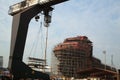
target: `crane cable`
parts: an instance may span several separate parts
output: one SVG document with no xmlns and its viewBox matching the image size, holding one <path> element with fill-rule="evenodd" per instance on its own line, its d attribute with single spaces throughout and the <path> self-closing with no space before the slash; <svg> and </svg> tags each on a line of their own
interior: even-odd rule
<svg viewBox="0 0 120 80">
<path fill-rule="evenodd" d="M 47 54 L 47 50 L 48 38 L 48 27 L 46 27 L 46 36 L 45 49 L 45 57 L 44 55 L 45 63 L 45 67 L 46 65 L 46 60 Z"/>
<path fill-rule="evenodd" d="M 32 55 L 33 49 L 35 49 L 34 51 L 34 53 L 36 53 L 37 45 L 39 40 L 39 34 L 40 34 L 40 32 L 42 33 L 42 21 L 40 23 L 39 31 L 37 32 L 37 35 L 33 43 L 32 47 L 30 52 L 30 57 Z M 42 41 L 42 40 L 41 41 Z M 42 43 L 42 42 L 41 42 Z M 34 55 L 33 56 L 34 56 Z"/>
<path fill-rule="evenodd" d="M 42 30 L 42 21 L 40 22 L 40 27 L 35 40 L 34 41 L 32 48 L 31 47 L 30 56 L 33 50 L 34 47 L 35 45 L 35 52 L 34 53 L 36 53 L 36 48 L 37 48 L 38 40 L 39 40 L 39 34 L 40 34 L 40 30 L 42 34 L 42 31 L 41 30 Z M 45 26 L 46 27 L 46 41 L 45 41 L 45 53 L 44 53 L 45 66 L 46 66 L 46 57 L 47 57 L 47 46 L 48 46 L 48 27 L 49 25 L 47 27 Z M 45 68 L 44 68 L 44 72 L 45 72 Z M 42 38 L 43 36 L 41 36 Z M 41 44 L 43 44 L 41 43 Z M 49 24 L 49 23 L 48 23 Z M 41 40 L 42 41 L 42 40 Z M 34 55 L 33 55 L 34 56 Z"/>
<path fill-rule="evenodd" d="M 46 9 L 44 12 L 44 25 L 46 28 L 46 36 L 45 49 L 45 57 L 44 55 L 45 62 L 45 66 L 48 66 L 46 64 L 47 58 L 46 60 L 47 56 L 47 52 L 48 40 L 48 29 L 50 22 L 51 24 L 51 20 L 52 12 L 53 8 L 50 7 L 50 9 Z M 45 73 L 45 68 L 44 71 Z"/>
</svg>

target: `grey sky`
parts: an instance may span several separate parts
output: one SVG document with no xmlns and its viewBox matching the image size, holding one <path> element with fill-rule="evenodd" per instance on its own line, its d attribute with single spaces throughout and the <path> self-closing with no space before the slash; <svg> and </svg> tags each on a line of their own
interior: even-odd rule
<svg viewBox="0 0 120 80">
<path fill-rule="evenodd" d="M 111 65 L 111 55 L 115 56 L 113 58 L 114 66 L 118 68 L 120 68 L 120 62 L 119 64 L 120 58 L 120 36 L 119 38 L 120 32 L 120 0 L 70 0 L 70 1 L 57 5 L 56 5 L 52 15 L 52 22 L 49 28 L 48 53 L 47 52 L 48 55 L 47 56 L 49 64 L 50 64 L 51 53 L 54 46 L 58 43 L 62 42 L 65 38 L 70 37 L 81 35 L 87 36 L 93 43 L 93 55 L 98 58 L 104 63 L 104 56 L 103 51 L 106 50 L 107 60 L 107 64 Z M 1 7 L 0 16 L 0 56 L 4 56 L 4 66 L 8 66 L 7 65 L 10 49 L 10 42 L 11 32 L 12 20 L 12 16 L 8 15 L 8 12 L 9 6 L 14 4 L 17 2 L 21 2 L 17 0 L 4 1 L 6 0 L 0 0 L 0 9 Z M 24 58 L 26 62 L 26 59 L 29 55 L 31 47 L 39 29 L 40 24 L 38 23 L 33 19 L 30 24 L 27 40 L 25 51 L 24 50 L 25 53 Z M 34 54 L 37 56 L 41 56 L 41 54 Z M 40 53 L 38 49 L 36 53 Z M 44 34 L 44 30 L 43 28 L 43 32 Z M 39 44 L 37 45 L 40 45 L 40 41 Z M 40 46 L 37 47 L 40 48 Z"/>
</svg>

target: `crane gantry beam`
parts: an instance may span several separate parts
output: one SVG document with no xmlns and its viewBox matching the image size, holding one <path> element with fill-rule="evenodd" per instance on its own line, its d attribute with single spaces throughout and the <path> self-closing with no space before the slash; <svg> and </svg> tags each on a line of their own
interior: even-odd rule
<svg viewBox="0 0 120 80">
<path fill-rule="evenodd" d="M 46 7 L 55 5 L 63 2 L 67 1 L 69 0 L 24 0 L 24 1 L 17 3 L 9 7 L 9 12 L 7 12 L 11 15 L 13 15 L 22 11 L 33 6 L 37 5 Z"/>
</svg>

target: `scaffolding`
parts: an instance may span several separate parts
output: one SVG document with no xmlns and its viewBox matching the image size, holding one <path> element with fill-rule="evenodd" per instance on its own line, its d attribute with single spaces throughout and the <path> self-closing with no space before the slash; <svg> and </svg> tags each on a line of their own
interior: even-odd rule
<svg viewBox="0 0 120 80">
<path fill-rule="evenodd" d="M 92 42 L 89 40 L 88 39 L 86 36 L 79 36 L 77 37 L 69 38 L 65 39 L 63 43 L 58 44 L 54 49 L 53 51 L 55 56 L 59 62 L 60 63 L 56 65 L 58 69 L 58 74 L 60 73 L 61 75 L 69 77 L 78 77 L 79 75 L 78 73 L 77 75 L 77 70 L 79 69 L 84 70 L 82 69 L 86 69 L 90 67 L 91 63 L 89 61 L 91 60 L 89 60 L 92 55 Z"/>
<path fill-rule="evenodd" d="M 93 47 L 92 42 L 85 36 L 78 36 L 76 37 L 68 38 L 63 41 L 63 43 L 61 43 L 56 46 L 55 47 L 53 51 L 53 54 L 56 60 L 55 59 L 53 64 L 52 62 L 53 67 L 54 67 L 53 69 L 57 68 L 56 71 L 57 74 L 58 72 L 58 75 L 67 77 L 68 78 L 74 77 L 75 78 L 79 78 L 83 77 L 82 78 L 88 77 L 92 74 L 85 72 L 87 74 L 83 75 L 79 73 L 82 72 L 83 72 L 90 69 L 91 70 L 92 68 L 93 72 L 94 73 L 95 73 L 93 69 L 96 68 L 101 70 L 101 69 L 103 70 L 105 65 L 101 63 L 102 62 L 98 59 L 92 56 L 94 55 L 92 55 Z M 106 65 L 106 70 L 113 71 L 115 73 L 116 73 L 116 69 L 115 68 L 111 69 L 111 67 Z M 59 63 L 55 65 L 54 63 Z"/>
</svg>

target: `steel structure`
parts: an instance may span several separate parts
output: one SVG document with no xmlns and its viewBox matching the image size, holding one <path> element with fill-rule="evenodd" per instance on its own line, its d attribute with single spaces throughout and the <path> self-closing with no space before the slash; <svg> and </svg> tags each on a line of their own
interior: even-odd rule
<svg viewBox="0 0 120 80">
<path fill-rule="evenodd" d="M 13 16 L 12 30 L 11 45 L 9 61 L 9 63 L 8 67 L 13 75 L 13 80 L 18 80 L 24 78 L 22 79 L 27 78 L 31 78 L 35 79 L 36 78 L 46 80 L 50 80 L 49 75 L 48 75 L 44 73 L 32 70 L 31 68 L 22 61 L 23 57 L 24 50 L 26 39 L 28 28 L 30 26 L 28 26 L 31 19 L 35 16 L 42 11 L 44 12 L 45 18 L 48 18 L 50 10 L 51 12 L 52 10 L 51 6 L 54 5 L 58 4 L 65 1 L 69 1 L 67 0 L 25 0 L 21 2 L 14 5 L 10 6 L 9 14 Z M 49 21 L 45 20 L 47 21 L 45 22 L 49 24 Z"/>
</svg>

